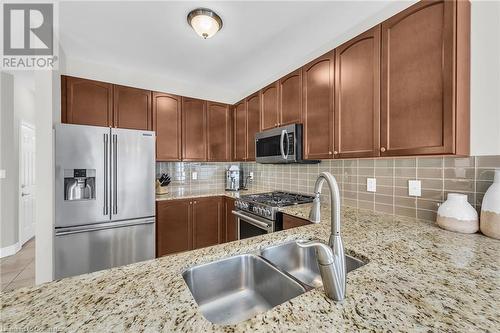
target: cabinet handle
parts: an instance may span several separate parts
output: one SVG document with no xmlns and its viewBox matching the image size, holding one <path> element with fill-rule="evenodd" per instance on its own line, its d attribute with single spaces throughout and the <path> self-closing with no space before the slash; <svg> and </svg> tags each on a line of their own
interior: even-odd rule
<svg viewBox="0 0 500 333">
<path fill-rule="evenodd" d="M 338 154 L 338 151 L 334 151 L 333 154 L 336 155 Z"/>
<path fill-rule="evenodd" d="M 386 148 L 385 147 L 381 147 L 380 150 L 381 152 L 385 152 L 386 150 Z"/>
<path fill-rule="evenodd" d="M 332 151 L 329 151 L 328 154 L 331 155 L 332 155 Z"/>
</svg>

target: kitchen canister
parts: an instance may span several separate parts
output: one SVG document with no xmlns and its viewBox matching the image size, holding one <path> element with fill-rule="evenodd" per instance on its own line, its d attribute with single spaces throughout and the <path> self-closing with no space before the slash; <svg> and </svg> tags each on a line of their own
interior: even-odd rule
<svg viewBox="0 0 500 333">
<path fill-rule="evenodd" d="M 489 187 L 483 198 L 481 209 L 481 221 L 480 226 L 481 232 L 485 235 L 496 239 L 500 239 L 500 168 L 495 170 L 494 180 L 493 184 Z"/>
<path fill-rule="evenodd" d="M 467 194 L 449 193 L 446 201 L 442 204 L 440 206 L 437 213 L 437 223 L 441 228 L 452 231 L 462 233 L 476 233 L 479 229 L 479 224 L 477 211 L 474 208 L 467 200 Z"/>
</svg>

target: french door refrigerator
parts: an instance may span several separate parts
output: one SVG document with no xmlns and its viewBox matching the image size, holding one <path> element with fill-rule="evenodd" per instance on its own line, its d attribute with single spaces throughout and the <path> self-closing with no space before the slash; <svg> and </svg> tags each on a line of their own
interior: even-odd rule
<svg viewBox="0 0 500 333">
<path fill-rule="evenodd" d="M 55 197 L 54 268 L 55 279 L 86 273 L 154 258 L 155 252 L 155 132 L 79 125 L 59 124 L 55 126 Z"/>
</svg>

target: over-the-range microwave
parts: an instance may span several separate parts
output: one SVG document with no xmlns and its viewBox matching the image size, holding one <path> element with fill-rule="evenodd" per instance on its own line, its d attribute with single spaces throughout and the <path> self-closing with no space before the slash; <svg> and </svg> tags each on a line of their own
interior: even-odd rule
<svg viewBox="0 0 500 333">
<path fill-rule="evenodd" d="M 286 126 L 271 129 L 260 132 L 255 135 L 255 145 L 256 163 L 262 163 L 276 164 L 287 163 L 317 163 L 320 161 L 312 160 L 303 160 L 302 124 L 294 124 Z"/>
</svg>

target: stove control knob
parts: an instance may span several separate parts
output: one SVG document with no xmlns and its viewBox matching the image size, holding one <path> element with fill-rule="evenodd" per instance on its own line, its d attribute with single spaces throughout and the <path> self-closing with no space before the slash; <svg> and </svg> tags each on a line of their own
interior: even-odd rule
<svg viewBox="0 0 500 333">
<path fill-rule="evenodd" d="M 248 205 L 249 207 L 248 203 L 244 202 L 242 202 L 242 207 L 246 209 L 248 209 Z"/>
<path fill-rule="evenodd" d="M 260 216 L 261 215 L 263 214 L 263 209 L 260 207 L 258 207 L 257 212 Z"/>
<path fill-rule="evenodd" d="M 269 217 L 270 215 L 271 217 L 271 213 L 270 209 L 265 209 L 264 212 L 265 215 Z"/>
<path fill-rule="evenodd" d="M 236 201 L 235 204 L 236 207 L 239 208 L 241 204 L 240 201 Z"/>
<path fill-rule="evenodd" d="M 252 209 L 253 212 L 256 213 L 258 212 L 258 207 L 254 206 Z"/>
</svg>

